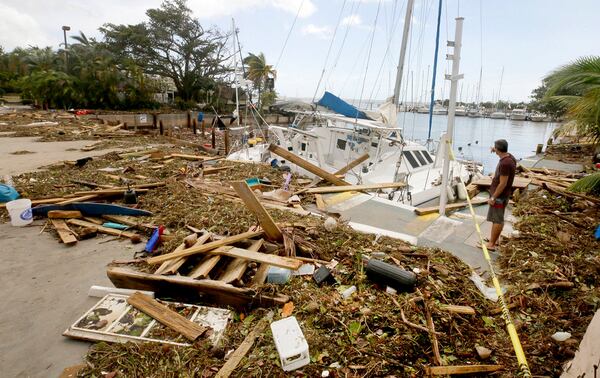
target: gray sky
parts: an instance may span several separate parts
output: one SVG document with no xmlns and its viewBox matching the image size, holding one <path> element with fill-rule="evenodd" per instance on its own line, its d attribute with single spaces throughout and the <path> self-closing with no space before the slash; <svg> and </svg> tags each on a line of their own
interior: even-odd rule
<svg viewBox="0 0 600 378">
<path fill-rule="evenodd" d="M 280 56 L 276 89 L 283 96 L 312 97 L 321 73 L 325 66 L 325 79 L 319 90 L 319 97 L 325 88 L 346 98 L 383 99 L 391 94 L 399 51 L 406 0 L 189 0 L 189 6 L 206 27 L 215 25 L 224 29 L 231 28 L 231 17 L 235 18 L 244 52 L 265 52 L 268 62 L 275 64 Z M 600 45 L 596 40 L 600 32 L 600 0 L 444 0 L 442 16 L 436 97 L 449 96 L 448 84 L 443 88 L 443 73 L 450 68 L 445 59 L 445 40 L 454 35 L 454 18 L 458 15 L 465 17 L 461 71 L 466 75 L 458 93 L 462 100 L 472 100 L 482 70 L 482 100 L 491 100 L 497 97 L 502 67 L 504 74 L 500 97 L 514 101 L 527 100 L 531 90 L 538 86 L 542 77 L 556 67 L 585 55 L 600 55 Z M 80 30 L 89 36 L 98 36 L 97 28 L 105 23 L 136 23 L 145 20 L 145 9 L 159 6 L 160 0 L 92 0 L 86 1 L 62 0 L 0 0 L 0 45 L 9 50 L 17 46 L 37 45 L 58 47 L 62 40 L 61 25 L 71 25 L 73 35 Z M 432 82 L 426 76 L 433 59 L 437 0 L 416 0 L 410 47 L 403 90 L 406 99 L 426 97 L 425 87 Z M 299 16 L 283 54 L 282 47 L 301 4 Z M 332 49 L 326 65 L 325 61 L 330 44 Z M 345 34 L 344 49 L 340 48 Z"/>
</svg>

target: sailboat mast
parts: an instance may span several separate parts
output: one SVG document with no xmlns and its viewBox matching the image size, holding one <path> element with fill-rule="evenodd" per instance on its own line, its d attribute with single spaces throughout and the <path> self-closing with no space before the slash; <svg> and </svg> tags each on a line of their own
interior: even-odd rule
<svg viewBox="0 0 600 378">
<path fill-rule="evenodd" d="M 233 47 L 234 73 L 234 80 L 236 100 L 236 121 L 238 126 L 240 126 L 239 98 L 239 90 L 238 73 L 237 69 L 236 38 L 236 33 L 235 22 L 232 17 L 232 43 Z"/>
<path fill-rule="evenodd" d="M 437 25 L 436 34 L 436 40 L 434 56 L 434 60 L 432 80 L 431 93 L 430 103 L 429 107 L 428 138 L 428 144 L 431 139 L 432 121 L 433 110 L 435 97 L 435 88 L 437 68 L 437 63 L 439 48 L 440 28 L 442 8 L 442 0 L 439 0 L 438 9 Z"/>
<path fill-rule="evenodd" d="M 404 65 L 409 34 L 413 8 L 414 0 L 408 0 L 404 23 L 402 41 L 399 60 L 395 85 L 394 90 L 393 102 L 396 106 L 397 110 L 399 106 L 399 101 Z"/>
</svg>

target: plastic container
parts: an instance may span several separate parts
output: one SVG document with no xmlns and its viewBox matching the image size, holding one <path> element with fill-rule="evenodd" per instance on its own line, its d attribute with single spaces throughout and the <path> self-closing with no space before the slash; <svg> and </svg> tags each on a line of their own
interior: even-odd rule
<svg viewBox="0 0 600 378">
<path fill-rule="evenodd" d="M 307 342 L 299 325 L 295 317 L 291 316 L 274 322 L 270 325 L 275 345 L 279 355 L 282 369 L 285 371 L 292 371 L 310 363 L 309 348 Z"/>
<path fill-rule="evenodd" d="M 31 207 L 31 200 L 27 199 L 18 199 L 6 203 L 6 208 L 9 213 L 11 220 L 11 224 L 18 227 L 27 225 L 33 222 L 33 217 Z"/>
<path fill-rule="evenodd" d="M 284 284 L 288 282 L 290 278 L 291 274 L 291 270 L 289 269 L 271 266 L 267 273 L 267 282 L 275 284 Z"/>
</svg>

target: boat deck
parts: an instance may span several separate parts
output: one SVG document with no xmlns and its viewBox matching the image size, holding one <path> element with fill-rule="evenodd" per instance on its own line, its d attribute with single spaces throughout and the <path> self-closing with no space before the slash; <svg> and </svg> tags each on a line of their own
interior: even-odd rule
<svg viewBox="0 0 600 378">
<path fill-rule="evenodd" d="M 357 230 L 401 239 L 418 246 L 436 247 L 448 251 L 480 273 L 488 272 L 488 266 L 481 250 L 477 245 L 479 239 L 468 209 L 456 212 L 448 217 L 440 217 L 438 213 L 421 216 L 416 215 L 413 207 L 392 202 L 364 194 L 339 194 L 325 197 L 328 211 L 341 213 L 342 219 L 349 221 L 349 225 Z M 492 224 L 484 219 L 489 206 L 481 205 L 475 208 L 478 223 L 485 237 L 489 236 Z M 512 233 L 514 220 L 509 207 L 503 232 L 504 237 Z M 491 252 L 492 259 L 497 258 L 497 252 Z"/>
</svg>

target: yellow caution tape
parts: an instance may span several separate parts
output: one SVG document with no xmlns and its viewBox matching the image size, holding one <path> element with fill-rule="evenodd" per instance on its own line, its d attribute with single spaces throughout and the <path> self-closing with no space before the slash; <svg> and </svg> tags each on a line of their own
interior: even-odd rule
<svg viewBox="0 0 600 378">
<path fill-rule="evenodd" d="M 505 322 L 506 328 L 511 340 L 512 345 L 519 365 L 519 369 L 523 377 L 533 377 L 530 370 L 518 335 L 502 292 L 499 281 L 495 273 L 491 259 L 479 225 L 477 221 L 473 206 L 464 182 L 459 174 L 460 183 L 467 194 L 466 197 L 470 212 L 474 222 L 475 227 L 479 237 L 483 253 L 488 265 L 493 284 L 501 305 L 502 311 L 502 316 Z M 451 142 L 447 140 L 450 159 L 455 160 Z"/>
</svg>

